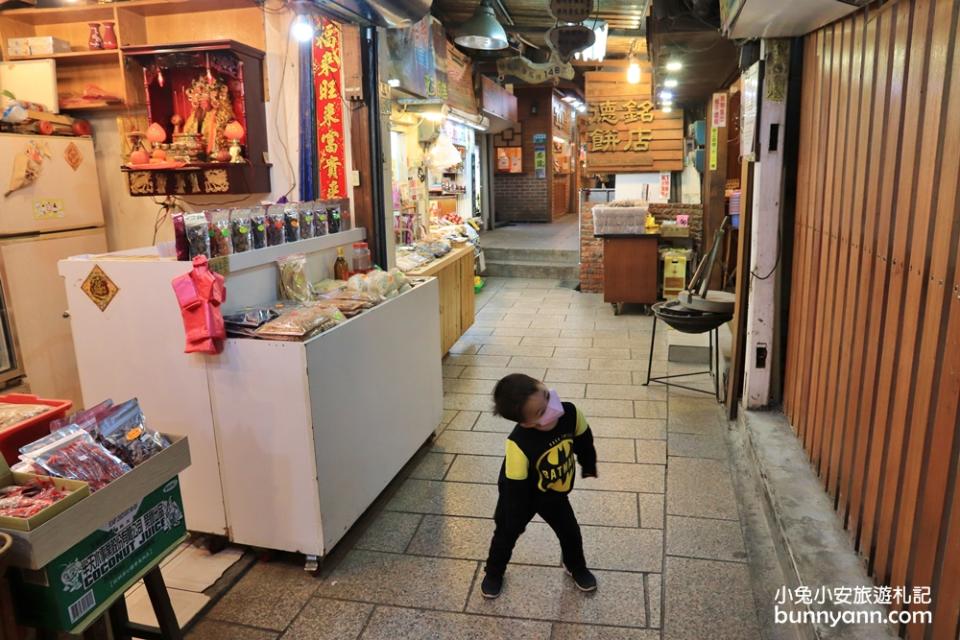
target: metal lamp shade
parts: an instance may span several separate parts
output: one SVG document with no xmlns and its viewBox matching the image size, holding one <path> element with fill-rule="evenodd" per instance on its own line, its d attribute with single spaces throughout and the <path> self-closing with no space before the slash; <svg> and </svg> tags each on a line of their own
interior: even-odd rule
<svg viewBox="0 0 960 640">
<path fill-rule="evenodd" d="M 455 43 L 468 48 L 480 50 L 498 50 L 506 48 L 508 44 L 506 32 L 497 19 L 492 4 L 489 0 L 482 0 L 472 18 L 462 25 L 460 32 L 455 38 Z"/>
</svg>

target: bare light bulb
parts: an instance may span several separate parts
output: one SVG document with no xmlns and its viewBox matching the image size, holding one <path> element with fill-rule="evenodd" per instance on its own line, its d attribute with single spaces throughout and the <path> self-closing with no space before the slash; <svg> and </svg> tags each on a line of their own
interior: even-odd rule
<svg viewBox="0 0 960 640">
<path fill-rule="evenodd" d="M 638 84 L 641 79 L 641 71 L 639 63 L 634 61 L 630 63 L 627 69 L 627 82 L 630 84 Z"/>
<path fill-rule="evenodd" d="M 674 60 L 667 62 L 666 67 L 667 71 L 677 71 L 681 70 L 683 66 L 681 62 L 676 60 Z"/>
<path fill-rule="evenodd" d="M 673 78 L 668 78 L 664 80 L 663 86 L 667 88 L 674 88 L 678 86 L 678 80 Z"/>
<path fill-rule="evenodd" d="M 291 25 L 291 32 L 295 39 L 301 42 L 309 42 L 313 40 L 315 33 L 315 28 L 309 19 L 304 14 L 298 14 Z"/>
</svg>

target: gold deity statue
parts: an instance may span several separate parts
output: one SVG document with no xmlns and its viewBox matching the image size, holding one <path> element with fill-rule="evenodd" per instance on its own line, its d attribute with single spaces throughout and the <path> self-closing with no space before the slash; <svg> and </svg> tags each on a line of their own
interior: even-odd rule
<svg viewBox="0 0 960 640">
<path fill-rule="evenodd" d="M 183 133 L 201 134 L 208 157 L 214 157 L 218 150 L 227 148 L 228 144 L 224 135 L 224 126 L 235 118 L 228 87 L 217 78 L 202 76 L 194 80 L 192 84 L 186 91 L 190 104 L 191 112 L 187 117 L 183 127 Z"/>
</svg>

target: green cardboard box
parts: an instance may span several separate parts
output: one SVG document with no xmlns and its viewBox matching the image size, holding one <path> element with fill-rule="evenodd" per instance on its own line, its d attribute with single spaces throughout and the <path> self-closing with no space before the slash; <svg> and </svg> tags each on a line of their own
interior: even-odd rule
<svg viewBox="0 0 960 640">
<path fill-rule="evenodd" d="M 19 621 L 26 625 L 76 633 L 84 628 L 107 608 L 116 594 L 122 594 L 187 536 L 179 480 L 175 477 L 147 495 L 108 523 L 65 551 L 39 570 L 22 568 L 10 570 Z"/>
</svg>

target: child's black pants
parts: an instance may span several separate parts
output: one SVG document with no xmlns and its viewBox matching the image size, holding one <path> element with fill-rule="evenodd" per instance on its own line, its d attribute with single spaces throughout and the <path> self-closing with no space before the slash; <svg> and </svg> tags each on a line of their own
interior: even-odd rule
<svg viewBox="0 0 960 640">
<path fill-rule="evenodd" d="M 495 513 L 495 531 L 491 544 L 485 570 L 490 574 L 503 576 L 516 542 L 534 515 L 539 514 L 543 519 L 555 532 L 560 543 L 564 565 L 572 572 L 586 567 L 580 529 L 567 494 L 560 494 L 553 492 L 542 495 L 537 495 L 525 505 L 518 506 L 505 499 L 501 490 Z"/>
</svg>

